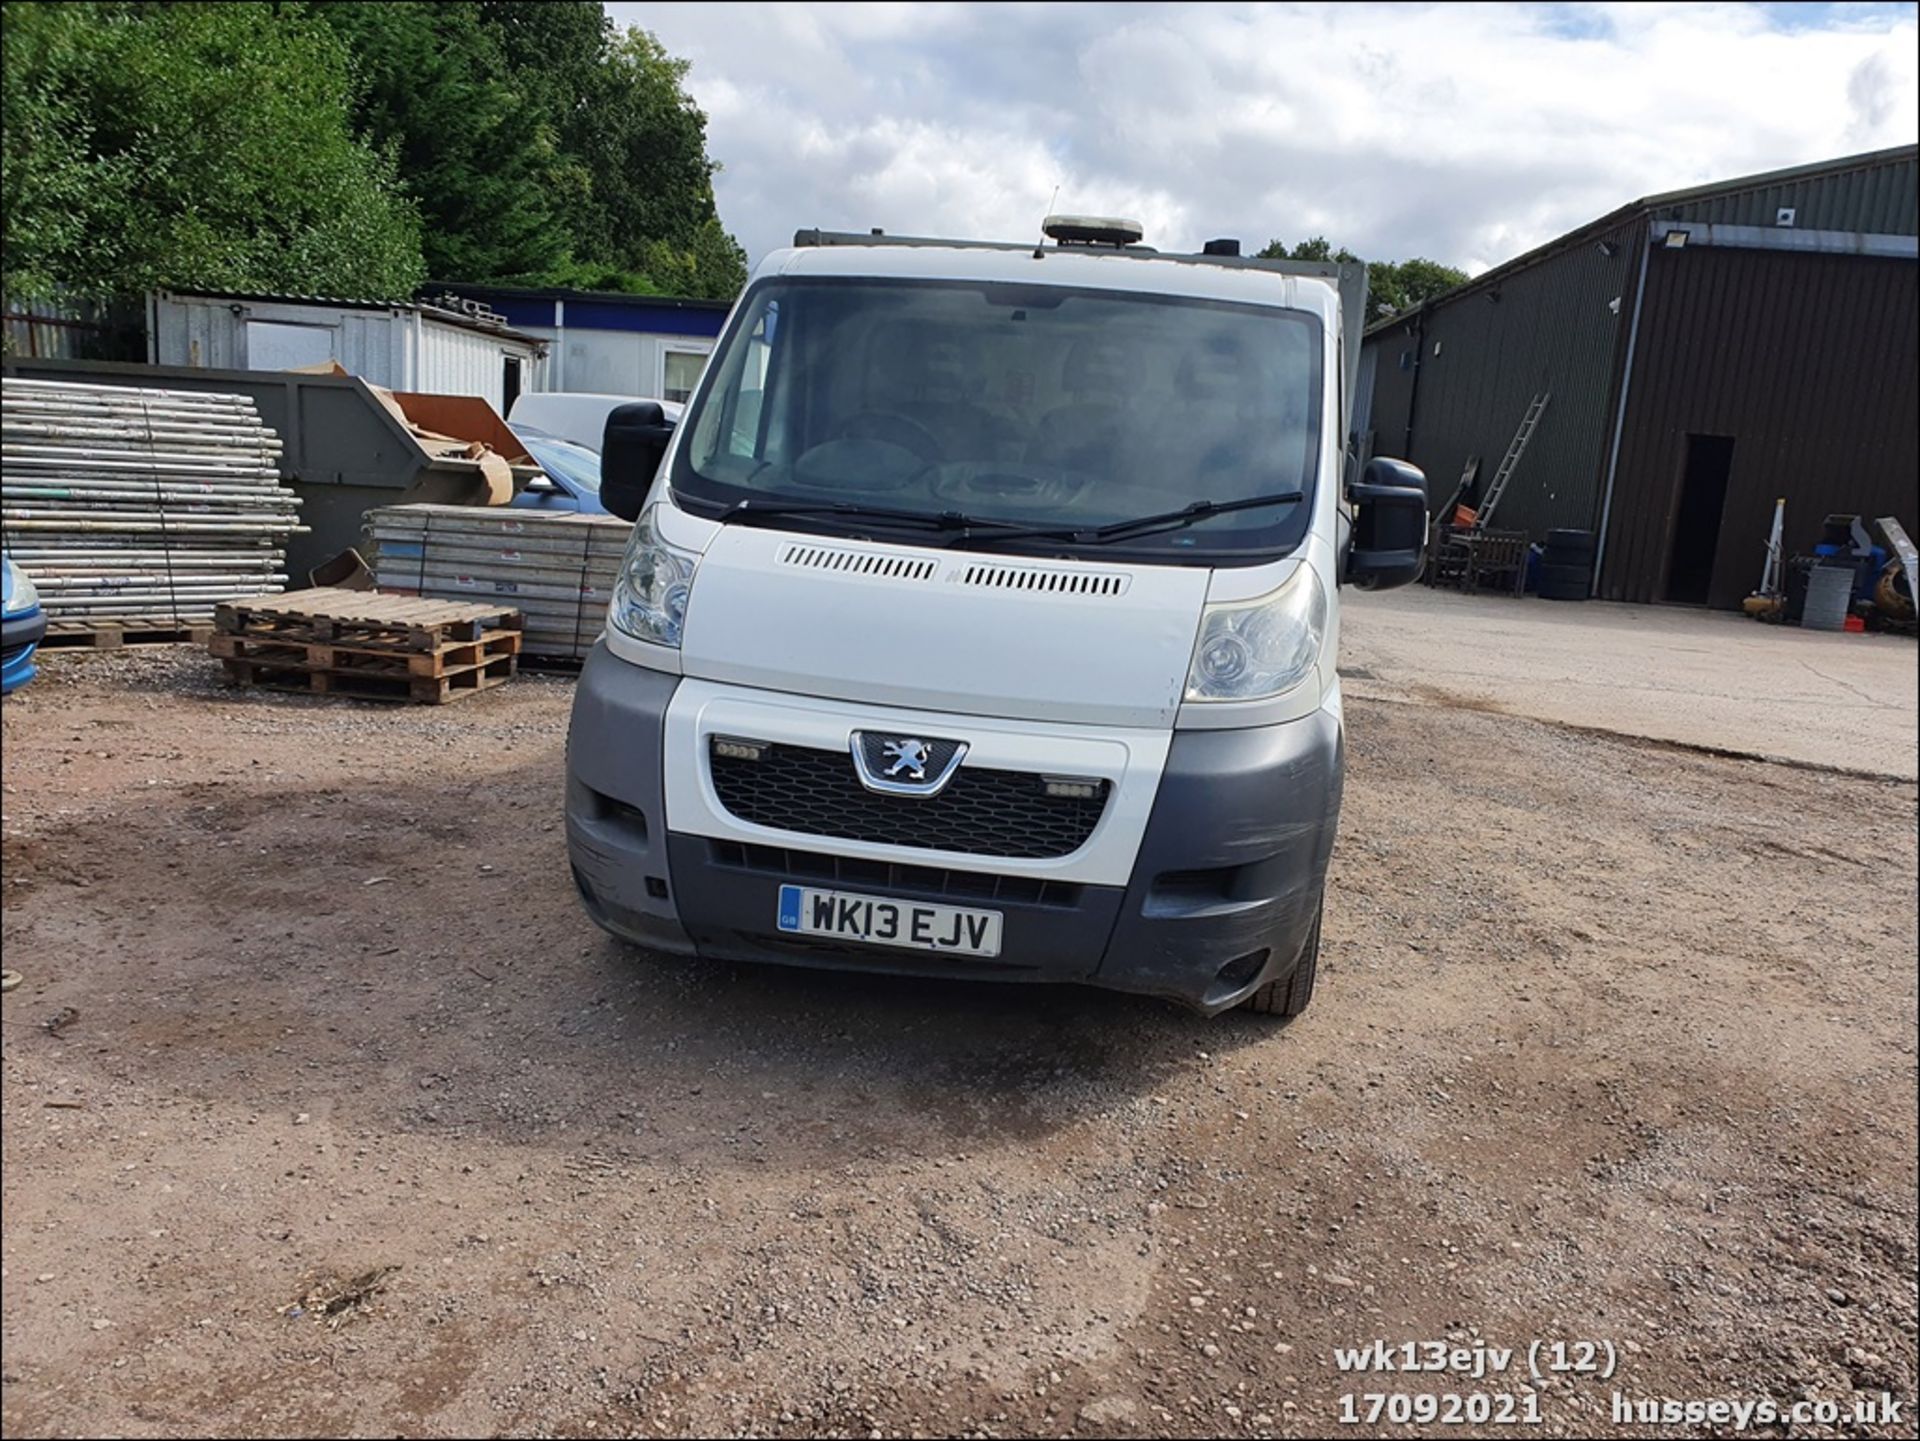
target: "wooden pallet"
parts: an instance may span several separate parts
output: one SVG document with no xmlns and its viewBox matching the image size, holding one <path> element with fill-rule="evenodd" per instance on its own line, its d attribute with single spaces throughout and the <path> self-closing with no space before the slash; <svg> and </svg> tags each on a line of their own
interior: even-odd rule
<svg viewBox="0 0 1920 1441">
<path fill-rule="evenodd" d="M 342 672 L 272 664 L 250 659 L 222 659 L 230 685 L 318 695 L 341 696 L 356 699 L 443 705 L 504 683 L 516 674 L 517 656 L 504 655 L 431 677 L 390 674 L 373 674 L 360 671 Z"/>
<path fill-rule="evenodd" d="M 184 643 L 203 644 L 213 632 L 212 623 L 203 621 L 192 622 L 159 617 L 122 621 L 60 620 L 50 621 L 46 635 L 40 644 L 45 648 L 76 647 L 110 649 L 133 645 Z"/>
<path fill-rule="evenodd" d="M 244 633 L 216 633 L 206 640 L 211 654 L 222 659 L 251 661 L 275 669 L 325 671 L 343 677 L 361 675 L 402 678 L 434 678 L 453 675 L 521 652 L 524 636 L 517 630 L 486 631 L 477 640 L 448 642 L 427 651 L 408 651 Z"/>
<path fill-rule="evenodd" d="M 520 611 L 495 605 L 422 599 L 362 591 L 323 588 L 219 604 L 215 610 L 215 625 L 222 633 L 243 634 L 259 639 L 331 643 L 358 649 L 427 652 L 453 642 L 475 642 L 488 632 L 522 629 Z"/>
</svg>

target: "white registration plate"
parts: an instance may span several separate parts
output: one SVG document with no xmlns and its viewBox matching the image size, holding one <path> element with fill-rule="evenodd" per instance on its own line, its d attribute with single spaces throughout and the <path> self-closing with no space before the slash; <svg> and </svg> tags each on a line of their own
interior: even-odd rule
<svg viewBox="0 0 1920 1441">
<path fill-rule="evenodd" d="M 1002 913 L 899 900 L 783 884 L 779 890 L 777 925 L 782 932 L 822 936 L 876 945 L 987 957 L 998 956 L 1001 946 Z"/>
</svg>

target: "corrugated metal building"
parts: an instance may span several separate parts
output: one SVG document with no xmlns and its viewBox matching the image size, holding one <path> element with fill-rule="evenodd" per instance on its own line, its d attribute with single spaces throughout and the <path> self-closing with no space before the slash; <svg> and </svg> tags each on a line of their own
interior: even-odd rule
<svg viewBox="0 0 1920 1441">
<path fill-rule="evenodd" d="M 26 301 L 9 298 L 4 302 L 4 339 L 0 343 L 0 353 L 9 359 L 97 359 L 131 361 L 144 358 L 146 343 L 143 306 L 137 299 L 132 303 L 65 296 Z"/>
<path fill-rule="evenodd" d="M 1737 605 L 1757 582 L 1775 497 L 1786 497 L 1788 551 L 1810 549 L 1827 513 L 1896 514 L 1912 532 L 1920 505 L 1920 425 L 1916 421 L 1916 280 L 1920 278 L 1920 149 L 1910 146 L 1641 199 L 1367 332 L 1356 426 L 1364 453 L 1403 456 L 1425 468 L 1438 506 L 1477 456 L 1480 487 L 1490 479 L 1534 396 L 1549 395 L 1547 406 L 1494 522 L 1540 536 L 1553 526 L 1600 531 L 1597 594 L 1607 599 Z"/>
<path fill-rule="evenodd" d="M 427 287 L 484 303 L 521 329 L 551 343 L 550 390 L 628 395 L 684 402 L 691 393 L 733 302 L 552 289 L 530 289 L 462 284 Z"/>
<path fill-rule="evenodd" d="M 517 393 L 547 390 L 547 345 L 541 338 L 512 329 L 504 318 L 425 304 L 205 292 L 157 291 L 148 307 L 148 362 L 219 369 L 284 370 L 336 362 L 351 373 L 391 390 L 480 397 L 504 416 Z"/>
</svg>

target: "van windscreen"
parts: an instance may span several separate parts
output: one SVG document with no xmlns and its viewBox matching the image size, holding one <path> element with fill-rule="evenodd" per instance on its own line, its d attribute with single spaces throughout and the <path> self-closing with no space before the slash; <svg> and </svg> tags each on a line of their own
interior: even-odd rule
<svg viewBox="0 0 1920 1441">
<path fill-rule="evenodd" d="M 676 497 L 704 514 L 741 503 L 792 503 L 794 524 L 845 530 L 846 517 L 812 510 L 845 503 L 885 511 L 1087 531 L 1207 501 L 1221 503 L 1298 490 L 1302 501 L 1218 513 L 1190 526 L 1127 538 L 1124 549 L 1172 559 L 1263 559 L 1292 550 L 1306 533 L 1316 475 L 1323 366 L 1321 324 L 1310 312 L 1127 292 L 1016 284 L 834 278 L 773 280 L 755 287 L 732 325 L 688 423 L 672 478 Z M 1048 539 L 1043 548 L 1057 552 L 1073 543 Z M 863 516 L 861 530 L 887 529 Z"/>
</svg>

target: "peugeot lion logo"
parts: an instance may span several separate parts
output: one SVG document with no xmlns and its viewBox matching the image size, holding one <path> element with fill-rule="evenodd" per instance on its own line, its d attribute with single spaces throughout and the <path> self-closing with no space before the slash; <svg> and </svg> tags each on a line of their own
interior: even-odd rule
<svg viewBox="0 0 1920 1441">
<path fill-rule="evenodd" d="M 970 748 L 966 742 L 948 738 L 853 731 L 850 737 L 853 766 L 861 785 L 870 791 L 925 800 L 938 796 L 950 782 Z"/>
<path fill-rule="evenodd" d="M 929 758 L 927 745 L 919 739 L 903 738 L 884 742 L 884 755 L 893 762 L 883 773 L 887 778 L 897 777 L 905 770 L 908 779 L 918 782 L 926 780 L 926 768 Z"/>
</svg>

